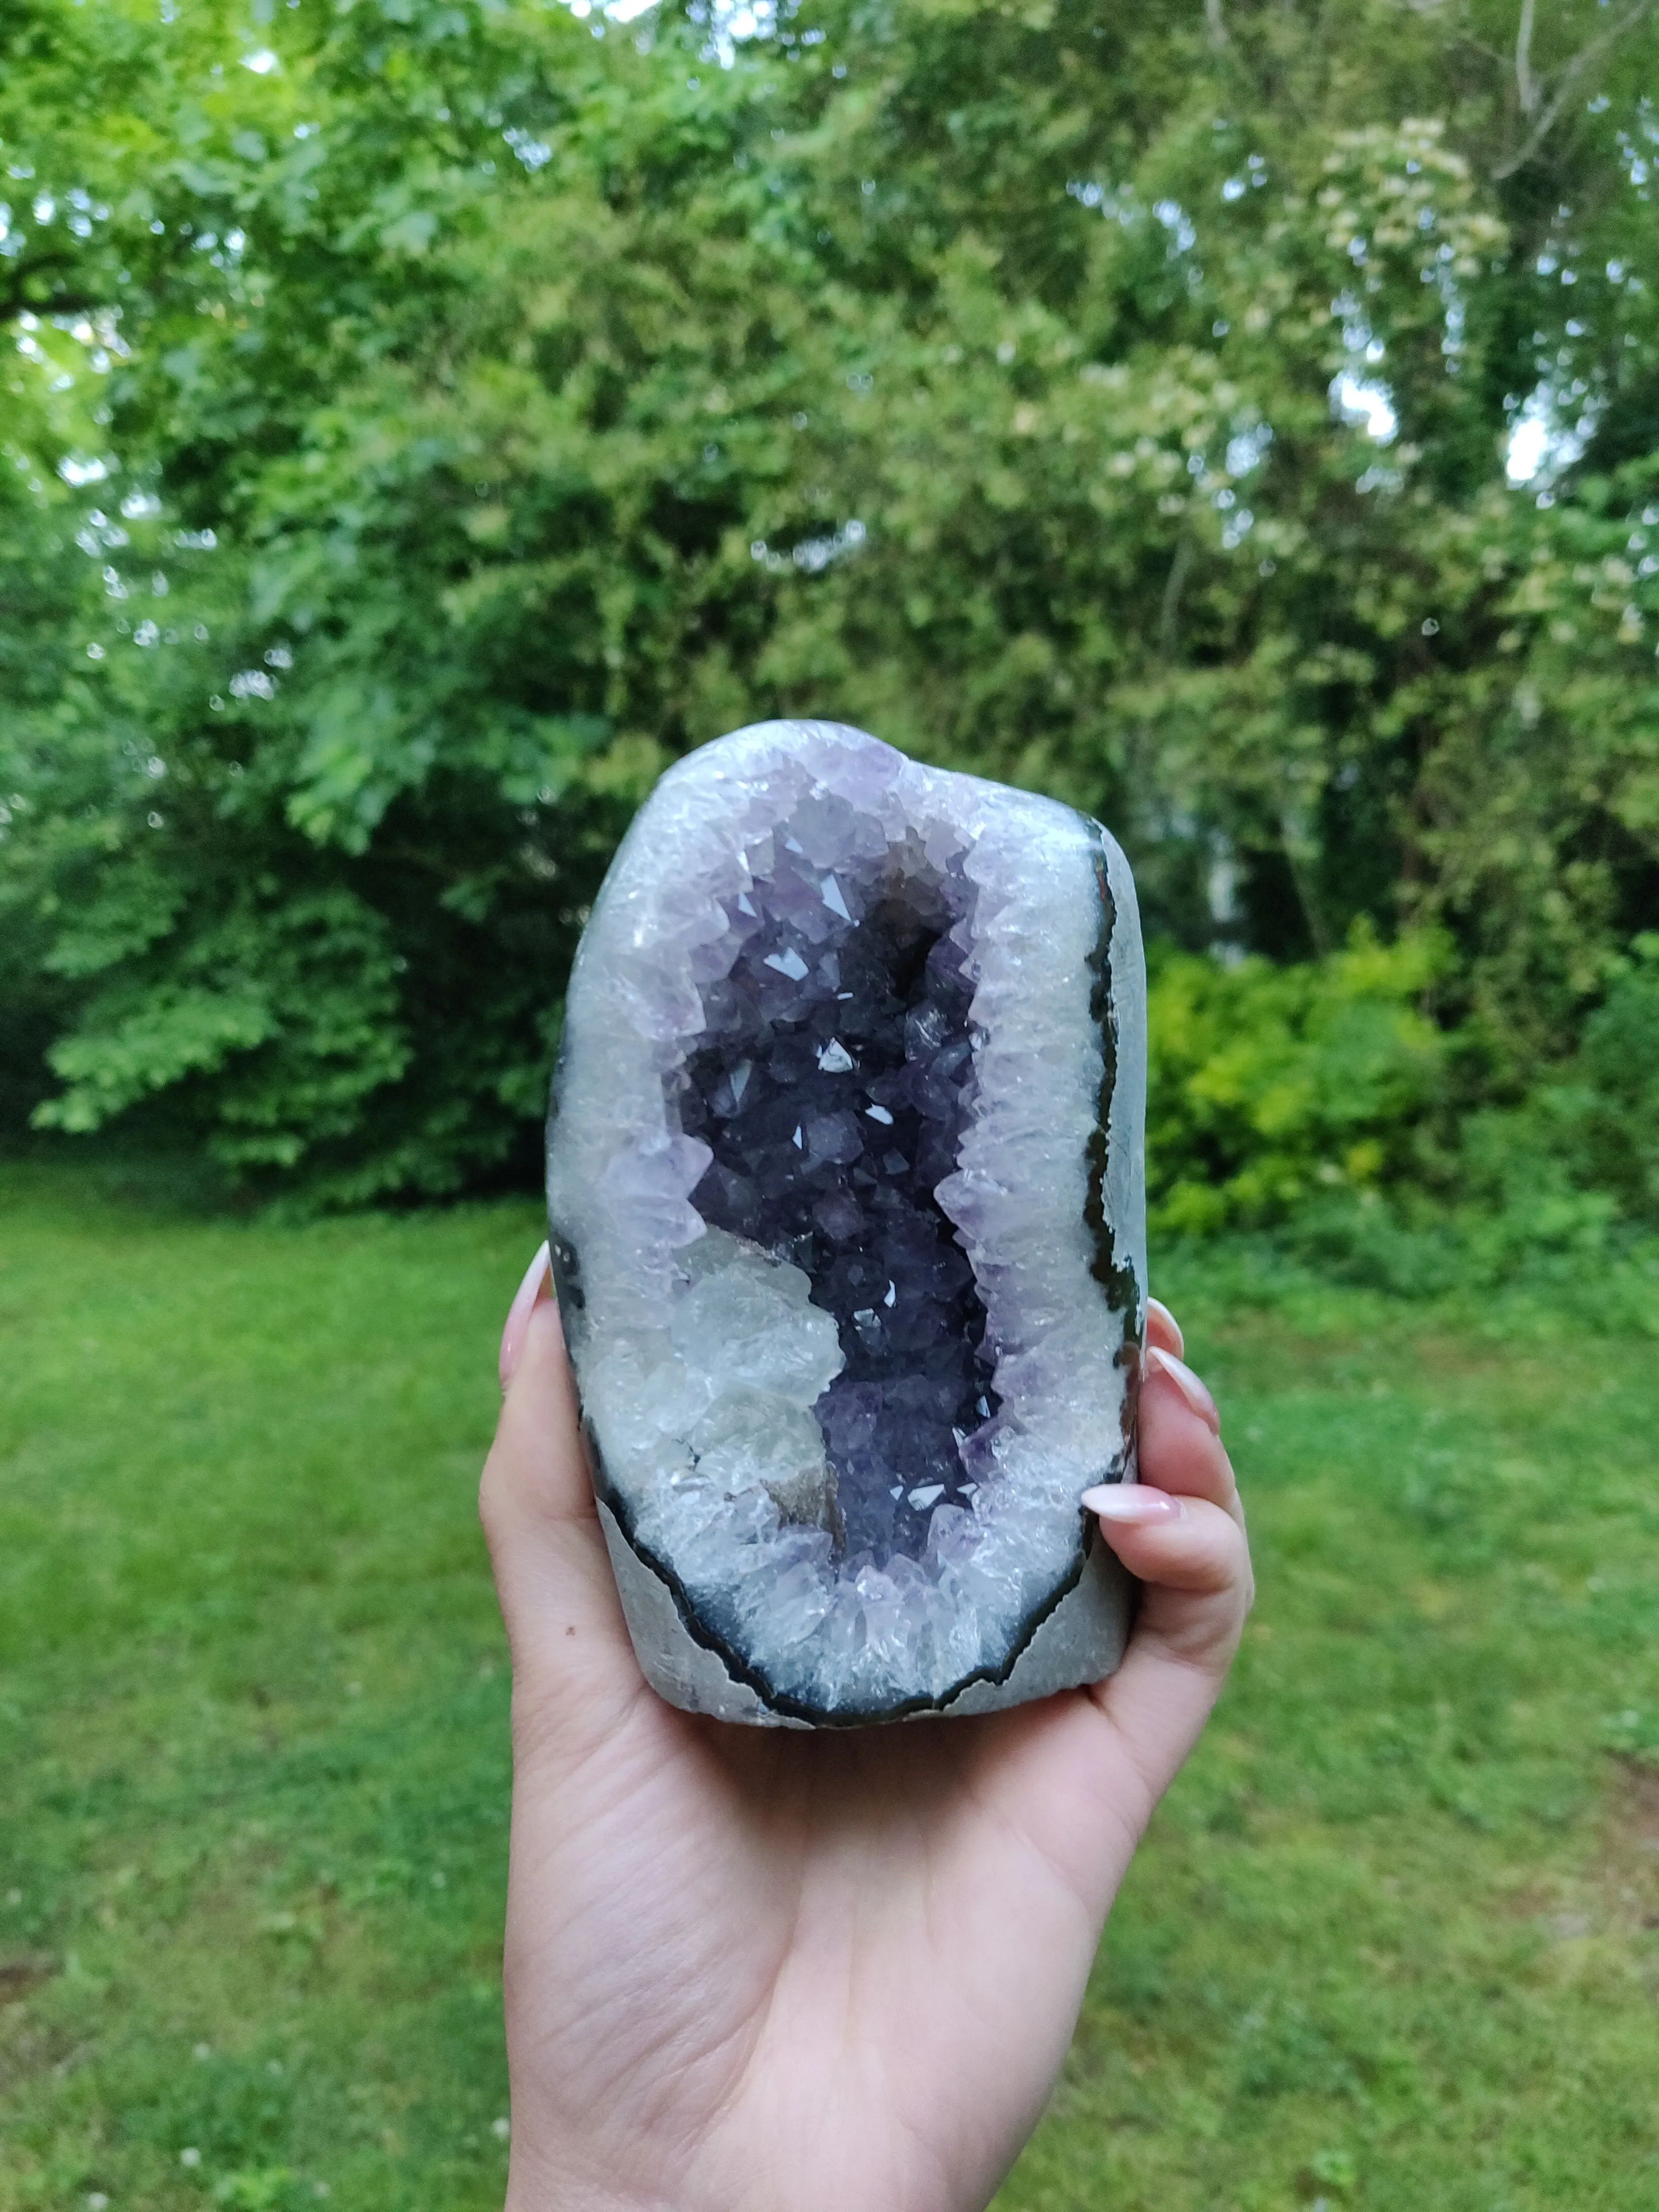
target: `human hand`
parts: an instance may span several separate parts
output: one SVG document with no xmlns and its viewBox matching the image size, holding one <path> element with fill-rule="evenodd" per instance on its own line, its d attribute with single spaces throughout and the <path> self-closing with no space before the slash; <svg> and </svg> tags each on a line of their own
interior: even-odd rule
<svg viewBox="0 0 1659 2212">
<path fill-rule="evenodd" d="M 1181 1332 L 1154 1301 L 1140 1401 L 1140 1486 L 1089 1492 L 1107 1541 L 1146 1589 L 1122 1667 L 1105 1683 L 999 1713 L 839 1733 L 738 1727 L 672 1710 L 643 1681 L 625 1626 L 597 1515 L 544 1249 L 514 1304 L 501 1349 L 505 1405 L 482 1483 L 482 1510 L 513 1655 L 514 1779 L 506 1946 L 506 2023 L 514 2119 L 507 2212 L 969 2212 L 985 2205 L 1037 2119 L 1068 2045 L 1105 1914 L 1152 1811 L 1197 1737 L 1225 1675 L 1252 1595 L 1243 1518 L 1209 1393 L 1180 1362 Z"/>
</svg>

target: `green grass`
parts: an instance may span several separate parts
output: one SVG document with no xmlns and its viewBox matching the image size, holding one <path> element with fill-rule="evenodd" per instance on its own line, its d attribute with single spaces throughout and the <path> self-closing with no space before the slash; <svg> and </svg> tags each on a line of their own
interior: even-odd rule
<svg viewBox="0 0 1659 2212">
<path fill-rule="evenodd" d="M 505 2103 L 496 1955 L 505 1855 L 507 1676 L 473 1504 L 501 1314 L 538 1231 L 526 1206 L 294 1226 L 190 1216 L 58 1174 L 0 1175 L 0 2212 L 108 2201 L 112 2212 L 314 2206 L 319 2185 L 343 2212 L 442 2212 L 500 2203 Z M 1301 1292 L 1280 1312 L 1239 1312 L 1195 1279 L 1183 1285 L 1196 1355 L 1218 1383 L 1251 1507 L 1262 1592 L 1233 1688 L 1129 1878 L 1054 2109 L 999 2199 L 999 2212 L 1243 2212 L 1316 2203 L 1434 2212 L 1659 2208 L 1659 1401 L 1651 1342 L 1426 1330 L 1386 1302 Z"/>
</svg>

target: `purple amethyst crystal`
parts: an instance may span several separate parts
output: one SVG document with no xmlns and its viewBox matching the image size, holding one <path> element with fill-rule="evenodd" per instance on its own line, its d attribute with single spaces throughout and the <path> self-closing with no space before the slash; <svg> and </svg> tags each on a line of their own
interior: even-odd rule
<svg viewBox="0 0 1659 2212">
<path fill-rule="evenodd" d="M 693 754 L 665 775 L 619 851 L 586 932 L 571 980 L 548 1158 L 552 1248 L 606 1534 L 641 1663 L 671 1702 L 734 1719 L 823 1725 L 988 1709 L 1098 1678 L 1117 1662 L 1127 1617 L 1127 1582 L 1077 1504 L 1089 1483 L 1133 1477 L 1133 1414 L 1146 1277 L 1143 1245 L 1144 981 L 1133 884 L 1121 852 L 1100 826 L 1051 801 L 916 764 L 866 734 L 836 724 L 769 723 Z"/>
</svg>

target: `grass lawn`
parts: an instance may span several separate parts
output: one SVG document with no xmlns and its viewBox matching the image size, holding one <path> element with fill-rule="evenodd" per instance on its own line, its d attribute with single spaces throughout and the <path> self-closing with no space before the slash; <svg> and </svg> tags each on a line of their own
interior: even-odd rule
<svg viewBox="0 0 1659 2212">
<path fill-rule="evenodd" d="M 501 1312 L 538 1233 L 529 1206 L 289 1227 L 170 1212 L 84 1180 L 21 1168 L 0 1172 L 0 2208 L 241 2209 L 440 2212 L 498 2205 L 505 2159 L 497 1949 L 506 1840 L 507 1678 L 473 1504 Z M 1416 2212 L 1640 2212 L 1659 2203 L 1659 1361 L 1639 1339 L 1504 1343 L 1353 1298 L 1230 1315 L 1200 1281 L 1184 1286 L 1194 1354 L 1217 1383 L 1252 1511 L 1262 1594 L 1232 1689 L 1129 1878 L 1052 2112 L 997 2202 L 1003 2212 L 1248 2212 L 1317 2203 Z"/>
</svg>

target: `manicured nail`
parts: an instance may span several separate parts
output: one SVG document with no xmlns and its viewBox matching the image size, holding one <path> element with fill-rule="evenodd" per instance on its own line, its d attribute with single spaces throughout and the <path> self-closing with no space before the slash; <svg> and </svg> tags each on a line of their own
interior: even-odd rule
<svg viewBox="0 0 1659 2212">
<path fill-rule="evenodd" d="M 1149 1348 L 1144 1355 L 1144 1366 L 1152 1371 L 1167 1374 L 1191 1408 L 1215 1434 L 1219 1435 L 1220 1419 L 1214 1399 L 1204 1382 L 1181 1358 L 1158 1347 Z"/>
<path fill-rule="evenodd" d="M 1080 1502 L 1083 1508 L 1104 1520 L 1122 1524 L 1143 1524 L 1170 1522 L 1184 1517 L 1185 1507 L 1182 1498 L 1139 1485 L 1121 1483 L 1092 1487 L 1083 1493 Z"/>
<path fill-rule="evenodd" d="M 526 1272 L 512 1303 L 504 1327 L 499 1355 L 499 1376 L 501 1390 L 505 1393 L 520 1359 L 532 1310 L 542 1297 L 551 1294 L 550 1261 L 548 1243 L 543 1243 Z"/>
<path fill-rule="evenodd" d="M 1172 1313 L 1159 1299 L 1149 1297 L 1146 1301 L 1146 1311 L 1149 1322 L 1154 1316 L 1160 1321 L 1166 1331 L 1173 1336 L 1177 1353 L 1184 1352 L 1184 1339 L 1182 1331 Z"/>
</svg>

